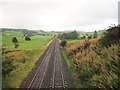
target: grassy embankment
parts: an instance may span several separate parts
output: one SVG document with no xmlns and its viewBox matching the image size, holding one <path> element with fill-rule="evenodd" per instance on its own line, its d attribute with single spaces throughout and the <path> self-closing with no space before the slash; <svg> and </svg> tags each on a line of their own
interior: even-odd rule
<svg viewBox="0 0 120 90">
<path fill-rule="evenodd" d="M 116 36 L 118 31 L 118 27 L 114 27 L 116 28 L 110 28 L 103 37 L 100 38 L 100 40 L 96 38 L 97 39 L 92 39 L 86 42 L 67 44 L 63 51 L 64 56 L 66 59 L 69 67 L 71 71 L 71 73 L 74 79 L 74 81 L 77 87 L 82 88 L 115 88 L 119 87 L 120 80 L 119 82 L 118 76 L 120 72 L 119 68 L 118 57 L 119 52 L 118 51 L 119 44 L 120 44 L 118 36 Z"/>
<path fill-rule="evenodd" d="M 69 57 L 66 51 L 62 48 L 62 52 L 64 57 L 67 62 L 68 66 L 68 70 L 69 69 L 71 74 L 74 81 L 74 83 L 76 87 L 77 88 L 81 87 L 81 83 L 80 82 L 77 78 L 79 76 L 79 72 L 75 69 L 73 60 Z"/>
<path fill-rule="evenodd" d="M 68 70 L 69 68 L 71 75 L 72 73 L 72 77 L 74 81 L 74 85 L 75 84 L 77 88 L 79 88 L 80 82 L 78 79 L 75 78 L 77 78 L 79 73 L 77 72 L 79 71 L 75 70 L 74 66 L 74 62 L 73 61 L 68 55 L 64 48 L 60 49 L 62 50 L 62 53 L 68 65 Z M 75 42 L 79 42 L 81 40 L 66 40 L 67 42 L 68 44 L 68 42 L 71 43 Z M 59 38 L 59 43 L 61 43 L 61 40 Z"/>
<path fill-rule="evenodd" d="M 51 43 L 49 42 L 52 38 L 52 36 L 33 36 L 31 37 L 31 41 L 25 41 L 23 35 L 23 33 L 22 32 L 14 31 L 10 31 L 6 32 L 2 32 L 4 33 L 4 37 L 3 35 L 2 40 L 4 45 L 5 43 L 4 48 L 6 48 L 6 52 L 8 53 L 4 54 L 5 57 L 9 57 L 13 59 L 13 64 L 15 67 L 15 69 L 8 74 L 4 79 L 3 77 L 3 88 L 18 88 L 22 81 L 32 69 L 35 65 L 36 60 L 37 61 L 44 51 L 48 46 Z M 18 49 L 14 49 L 14 45 L 11 41 L 13 36 L 16 36 L 19 42 L 19 46 L 20 45 Z"/>
</svg>

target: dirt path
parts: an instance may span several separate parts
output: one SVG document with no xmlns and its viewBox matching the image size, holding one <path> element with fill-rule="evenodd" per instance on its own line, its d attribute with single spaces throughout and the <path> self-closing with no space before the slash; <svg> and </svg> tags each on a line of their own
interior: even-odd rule
<svg viewBox="0 0 120 90">
<path fill-rule="evenodd" d="M 58 42 L 58 38 L 55 38 L 48 48 L 44 53 L 41 58 L 40 58 L 36 64 L 36 66 L 28 75 L 24 80 L 20 86 L 20 88 L 40 89 L 41 88 L 74 88 L 73 82 L 71 78 L 70 74 L 67 68 L 67 64 L 65 60 L 64 59 L 63 55 L 61 54 L 60 47 Z"/>
</svg>

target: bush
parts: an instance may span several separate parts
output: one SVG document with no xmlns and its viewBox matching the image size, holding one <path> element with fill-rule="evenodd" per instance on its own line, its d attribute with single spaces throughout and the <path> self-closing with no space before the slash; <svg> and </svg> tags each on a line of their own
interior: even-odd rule
<svg viewBox="0 0 120 90">
<path fill-rule="evenodd" d="M 84 48 L 85 49 L 89 47 L 91 43 L 89 41 L 85 41 L 83 49 Z"/>
<path fill-rule="evenodd" d="M 26 36 L 25 39 L 27 41 L 31 41 L 30 37 Z"/>
<path fill-rule="evenodd" d="M 60 44 L 63 48 L 67 43 L 67 40 L 66 42 L 65 40 L 61 42 Z"/>
<path fill-rule="evenodd" d="M 114 26 L 116 27 L 112 27 L 107 30 L 104 34 L 104 35 L 100 41 L 100 44 L 103 46 L 110 46 L 112 44 L 119 43 L 120 39 L 118 35 L 118 34 L 120 27 L 120 26 Z"/>
<path fill-rule="evenodd" d="M 95 31 L 94 34 L 94 38 L 97 38 L 97 31 Z"/>
<path fill-rule="evenodd" d="M 13 48 L 18 48 L 19 47 L 19 43 L 15 43 L 15 47 Z"/>
<path fill-rule="evenodd" d="M 15 66 L 13 64 L 13 60 L 15 60 L 10 57 L 5 57 L 4 55 L 2 63 L 2 76 L 4 77 L 9 74 L 9 73 L 15 69 Z"/>
<path fill-rule="evenodd" d="M 14 44 L 15 45 L 14 48 L 18 48 L 19 46 L 19 45 L 18 41 L 16 37 L 13 37 L 12 41 Z"/>
<path fill-rule="evenodd" d="M 88 36 L 88 39 L 92 39 L 92 36 Z"/>
<path fill-rule="evenodd" d="M 13 43 L 18 43 L 18 41 L 16 37 L 13 37 L 12 40 Z"/>
</svg>

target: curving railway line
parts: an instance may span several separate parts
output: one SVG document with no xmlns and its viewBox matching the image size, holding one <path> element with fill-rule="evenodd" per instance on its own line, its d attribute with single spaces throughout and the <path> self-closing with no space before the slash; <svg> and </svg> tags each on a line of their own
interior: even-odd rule
<svg viewBox="0 0 120 90">
<path fill-rule="evenodd" d="M 20 88 L 34 89 L 51 88 L 51 89 L 58 88 L 64 88 L 62 89 L 70 88 L 74 88 L 74 84 L 73 83 L 69 72 L 67 68 L 67 64 L 65 60 L 64 59 L 64 58 L 61 53 L 59 44 L 57 36 L 52 42 L 48 48 L 44 53 L 41 58 L 40 58 L 36 64 L 35 68 L 33 68 L 33 69 L 23 81 L 20 86 Z"/>
</svg>

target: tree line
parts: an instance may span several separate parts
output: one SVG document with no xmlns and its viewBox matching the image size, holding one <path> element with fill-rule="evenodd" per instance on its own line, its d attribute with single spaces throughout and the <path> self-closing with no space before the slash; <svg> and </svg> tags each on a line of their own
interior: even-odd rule
<svg viewBox="0 0 120 90">
<path fill-rule="evenodd" d="M 97 38 L 98 34 L 97 36 L 97 31 L 94 31 L 93 35 L 88 35 L 90 34 L 83 35 L 83 36 L 79 38 L 80 34 L 78 34 L 78 32 L 74 30 L 75 31 L 63 33 L 62 34 L 58 34 L 59 39 L 63 42 L 60 43 L 62 44 L 60 45 L 64 47 L 67 43 L 68 42 L 65 40 L 69 39 L 73 39 L 71 40 L 78 39 L 88 39 Z"/>
</svg>

